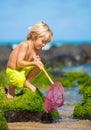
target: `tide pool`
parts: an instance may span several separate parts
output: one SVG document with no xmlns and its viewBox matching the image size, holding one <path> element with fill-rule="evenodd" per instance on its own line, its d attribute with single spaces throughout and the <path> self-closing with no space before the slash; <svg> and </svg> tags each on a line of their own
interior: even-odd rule
<svg viewBox="0 0 91 130">
<path fill-rule="evenodd" d="M 66 72 L 84 72 L 88 74 L 90 77 L 91 75 L 91 64 L 84 64 L 82 65 L 75 66 L 67 67 L 63 67 L 63 71 Z"/>
</svg>

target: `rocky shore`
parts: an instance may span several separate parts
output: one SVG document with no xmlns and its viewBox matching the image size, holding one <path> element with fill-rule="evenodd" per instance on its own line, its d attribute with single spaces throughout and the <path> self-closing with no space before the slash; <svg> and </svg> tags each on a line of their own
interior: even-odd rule
<svg viewBox="0 0 91 130">
<path fill-rule="evenodd" d="M 91 130 L 91 121 L 89 120 L 82 120 L 73 118 L 73 111 L 77 102 L 80 101 L 81 96 L 82 95 L 78 94 L 77 95 L 78 89 L 73 90 L 75 89 L 73 88 L 71 92 L 69 89 L 65 91 L 65 100 L 64 105 L 60 108 L 58 110 L 59 113 L 62 118 L 54 121 L 55 122 L 49 123 L 45 123 L 38 121 L 34 121 L 30 122 L 32 121 L 24 122 L 18 122 L 8 123 L 9 130 Z M 66 100 L 70 98 L 72 100 Z"/>
<path fill-rule="evenodd" d="M 91 44 L 89 43 L 82 43 L 84 44 L 77 45 L 71 44 L 67 44 L 57 47 L 58 46 L 53 46 L 48 50 L 43 50 L 43 52 L 41 54 L 42 61 L 46 64 L 52 67 L 52 66 L 54 67 L 58 65 L 63 65 L 67 66 L 78 65 L 88 63 L 88 64 L 91 63 Z M 6 66 L 7 61 L 9 57 L 9 55 L 12 50 L 13 49 L 11 45 L 6 45 L 2 46 L 1 44 L 0 49 L 0 69 L 4 69 Z"/>
<path fill-rule="evenodd" d="M 47 64 L 47 63 L 52 66 L 63 65 L 67 66 L 78 65 L 87 63 L 87 64 L 91 63 L 91 44 L 86 43 L 82 43 L 84 44 L 81 44 L 77 46 L 78 45 L 68 44 L 57 47 L 55 46 L 53 46 L 48 50 L 43 51 L 41 55 L 43 61 Z"/>
</svg>

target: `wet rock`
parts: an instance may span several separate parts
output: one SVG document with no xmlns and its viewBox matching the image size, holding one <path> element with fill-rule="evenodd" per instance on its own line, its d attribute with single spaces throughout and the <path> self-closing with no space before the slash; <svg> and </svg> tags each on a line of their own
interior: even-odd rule
<svg viewBox="0 0 91 130">
<path fill-rule="evenodd" d="M 42 123 L 52 123 L 53 122 L 53 118 L 51 114 L 52 113 L 45 113 L 47 112 L 43 113 L 41 120 Z"/>
<path fill-rule="evenodd" d="M 8 111 L 6 112 L 5 113 L 5 117 L 8 123 L 9 122 L 23 122 L 36 121 L 41 121 L 41 119 L 42 113 L 40 112 L 32 112 L 28 111 L 16 112 L 12 112 Z"/>
<path fill-rule="evenodd" d="M 7 62 L 11 51 L 12 49 L 13 48 L 9 45 L 0 45 L 0 69 L 5 69 L 6 67 Z"/>
</svg>

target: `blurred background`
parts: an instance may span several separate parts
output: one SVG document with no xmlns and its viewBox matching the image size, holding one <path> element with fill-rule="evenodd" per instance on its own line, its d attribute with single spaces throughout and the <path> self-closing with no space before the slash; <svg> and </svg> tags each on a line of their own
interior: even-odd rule
<svg viewBox="0 0 91 130">
<path fill-rule="evenodd" d="M 37 0 L 1 0 L 0 3 L 0 64 L 1 68 L 5 66 L 10 53 L 13 48 L 18 44 L 24 40 L 26 40 L 26 36 L 29 31 L 27 27 L 31 26 L 40 21 L 43 21 L 49 25 L 53 33 L 53 41 L 46 45 L 47 46 L 43 49 L 43 53 L 41 55 L 43 62 L 50 66 L 54 67 L 55 66 L 61 66 L 59 65 L 69 66 L 85 64 L 90 64 L 91 62 L 91 53 L 90 55 L 91 47 L 91 1 L 83 0 L 47 0 L 45 1 L 41 0 L 35 1 Z M 50 64 L 50 61 L 54 61 L 52 62 Z"/>
<path fill-rule="evenodd" d="M 82 119 L 85 115 L 85 119 L 91 119 L 91 113 L 87 112 L 91 110 L 91 106 L 89 106 L 89 101 L 91 102 L 90 98 L 91 96 L 91 78 L 88 77 L 91 76 L 91 0 L 0 0 L 0 87 L 4 86 L 8 86 L 8 80 L 6 76 L 2 71 L 4 70 L 4 72 L 5 72 L 8 59 L 11 51 L 21 42 L 25 40 L 26 40 L 26 36 L 29 32 L 28 27 L 31 26 L 40 21 L 44 21 L 47 25 L 48 24 L 51 29 L 53 33 L 53 40 L 44 47 L 42 52 L 41 54 L 41 58 L 45 66 L 45 67 L 51 76 L 53 76 L 53 80 L 62 82 L 63 86 L 68 89 L 65 89 L 65 101 L 64 105 L 61 110 L 59 108 L 60 114 L 63 118 L 64 116 L 64 120 L 66 123 L 70 120 L 71 122 L 75 121 L 72 116 L 74 107 L 77 102 L 81 100 L 82 95 L 79 95 L 78 92 L 84 93 L 86 89 L 87 90 L 84 96 L 86 100 L 82 100 L 81 107 L 78 105 L 79 109 L 77 109 L 79 119 L 81 119 L 81 112 L 82 114 Z M 44 90 L 48 89 L 49 87 L 49 83 L 45 76 L 46 75 L 40 75 L 40 78 L 38 77 L 35 84 L 45 92 Z M 88 75 L 80 73 L 65 74 L 64 72 L 86 72 Z M 73 125 L 68 128 L 73 128 L 74 126 Z M 15 119 L 18 117 L 13 114 L 16 118 Z M 9 117 L 12 121 L 12 117 Z M 1 104 L 2 102 L 2 97 L 1 99 Z M 4 100 L 4 105 L 5 103 L 5 98 Z M 45 129 L 48 128 L 47 126 Z M 80 87 L 80 92 L 79 90 Z M 25 115 L 24 118 L 25 120 Z"/>
</svg>

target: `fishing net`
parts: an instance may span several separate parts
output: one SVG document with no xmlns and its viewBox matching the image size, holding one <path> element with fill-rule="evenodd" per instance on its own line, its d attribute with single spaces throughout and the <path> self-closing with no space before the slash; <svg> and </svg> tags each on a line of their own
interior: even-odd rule
<svg viewBox="0 0 91 130">
<path fill-rule="evenodd" d="M 44 108 L 47 113 L 51 112 L 55 109 L 57 109 L 57 108 L 62 106 L 64 102 L 64 90 L 61 83 L 60 82 L 56 82 L 52 84 L 52 85 L 47 93 L 47 94 L 45 98 Z"/>
</svg>

